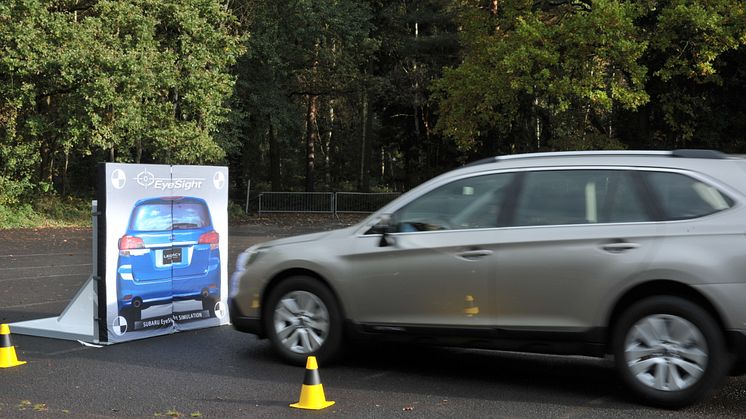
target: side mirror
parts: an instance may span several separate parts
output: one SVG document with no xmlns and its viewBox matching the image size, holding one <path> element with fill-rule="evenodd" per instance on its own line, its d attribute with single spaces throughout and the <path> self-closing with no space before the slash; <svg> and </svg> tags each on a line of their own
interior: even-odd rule
<svg viewBox="0 0 746 419">
<path fill-rule="evenodd" d="M 379 242 L 379 247 L 385 247 L 394 244 L 394 240 L 389 234 L 394 231 L 394 223 L 392 222 L 392 218 L 390 214 L 383 214 L 375 227 L 376 232 L 381 234 L 381 238 Z"/>
</svg>

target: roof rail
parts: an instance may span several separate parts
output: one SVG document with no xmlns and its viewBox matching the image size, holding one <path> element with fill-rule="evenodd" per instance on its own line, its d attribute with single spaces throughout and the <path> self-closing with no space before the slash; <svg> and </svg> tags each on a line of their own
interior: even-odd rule
<svg viewBox="0 0 746 419">
<path fill-rule="evenodd" d="M 463 167 L 468 167 L 473 166 L 490 163 L 496 162 L 498 159 L 497 157 L 490 157 L 478 160 L 463 165 Z"/>
<path fill-rule="evenodd" d="M 592 150 L 588 151 L 569 151 L 549 152 L 531 153 L 508 155 L 503 155 L 495 157 L 496 161 L 505 160 L 521 159 L 532 158 L 539 158 L 561 156 L 602 156 L 606 155 L 613 156 L 629 156 L 633 155 L 648 156 L 671 156 L 673 152 L 664 150 Z"/>
<path fill-rule="evenodd" d="M 585 156 L 666 156 L 682 158 L 723 159 L 731 157 L 729 155 L 716 150 L 704 149 L 677 149 L 672 151 L 668 150 L 600 150 L 578 151 L 543 152 L 533 153 L 527 153 L 508 155 L 501 155 L 482 159 L 463 165 L 466 167 L 502 161 L 524 159 L 552 157 Z"/>
<path fill-rule="evenodd" d="M 729 157 L 728 155 L 719 151 L 707 149 L 677 149 L 672 152 L 672 157 L 689 158 L 716 159 L 725 159 Z"/>
</svg>

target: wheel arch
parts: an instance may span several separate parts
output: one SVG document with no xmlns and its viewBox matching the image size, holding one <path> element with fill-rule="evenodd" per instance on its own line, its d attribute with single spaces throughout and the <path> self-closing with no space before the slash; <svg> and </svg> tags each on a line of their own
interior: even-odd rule
<svg viewBox="0 0 746 419">
<path fill-rule="evenodd" d="M 714 305 L 706 296 L 694 288 L 690 286 L 677 281 L 660 279 L 646 282 L 638 285 L 628 290 L 617 300 L 608 316 L 606 335 L 604 341 L 606 353 L 612 353 L 612 340 L 617 322 L 624 311 L 636 302 L 648 297 L 659 296 L 672 296 L 685 299 L 701 307 L 710 314 L 718 325 L 729 350 L 731 350 L 731 343 L 728 339 L 723 318 Z"/>
</svg>

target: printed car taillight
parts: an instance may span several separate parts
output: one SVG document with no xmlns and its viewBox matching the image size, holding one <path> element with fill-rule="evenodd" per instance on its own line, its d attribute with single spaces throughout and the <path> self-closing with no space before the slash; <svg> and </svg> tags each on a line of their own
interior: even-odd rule
<svg viewBox="0 0 746 419">
<path fill-rule="evenodd" d="M 219 234 L 215 231 L 211 231 L 201 235 L 198 241 L 199 244 L 210 244 L 211 251 L 217 249 L 219 244 Z"/>
<path fill-rule="evenodd" d="M 143 240 L 140 238 L 126 235 L 119 239 L 119 244 L 120 255 L 125 256 L 129 256 L 130 253 L 129 250 L 138 249 L 143 249 L 145 248 Z"/>
</svg>

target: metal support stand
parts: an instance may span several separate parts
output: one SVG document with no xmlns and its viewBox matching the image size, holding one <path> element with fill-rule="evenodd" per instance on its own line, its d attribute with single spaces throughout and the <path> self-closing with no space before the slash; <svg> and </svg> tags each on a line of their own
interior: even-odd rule
<svg viewBox="0 0 746 419">
<path fill-rule="evenodd" d="M 80 340 L 90 342 L 99 343 L 98 320 L 98 294 L 99 278 L 97 252 L 97 243 L 98 235 L 97 230 L 98 218 L 97 201 L 93 201 L 93 221 L 93 238 L 93 273 L 75 295 L 68 305 L 58 317 L 54 317 L 11 323 L 10 326 L 12 333 L 44 337 L 72 340 Z"/>
</svg>

